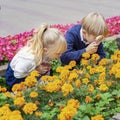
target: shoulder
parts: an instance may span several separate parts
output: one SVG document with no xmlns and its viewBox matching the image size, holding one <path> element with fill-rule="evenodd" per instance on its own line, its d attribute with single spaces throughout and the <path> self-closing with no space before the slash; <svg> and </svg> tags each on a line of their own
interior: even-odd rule
<svg viewBox="0 0 120 120">
<path fill-rule="evenodd" d="M 80 30 L 82 26 L 79 24 L 77 24 L 73 26 L 67 31 L 70 32 L 75 33 L 76 32 L 80 32 Z"/>
<path fill-rule="evenodd" d="M 73 42 L 75 38 L 77 40 L 81 39 L 80 36 L 80 31 L 82 27 L 80 24 L 77 24 L 75 25 L 68 30 L 65 35 L 65 38 L 68 40 L 72 40 Z"/>
<path fill-rule="evenodd" d="M 28 59 L 32 60 L 33 59 L 35 58 L 34 54 L 32 54 L 32 51 L 30 51 L 29 47 L 26 46 L 21 49 L 20 50 L 15 56 L 19 58 Z"/>
<path fill-rule="evenodd" d="M 16 55 L 15 55 L 11 61 L 11 65 L 14 65 L 19 63 L 20 64 L 27 64 L 34 63 L 35 59 L 35 57 L 32 53 L 32 52 L 29 51 L 28 48 L 24 47 L 25 48 L 20 49 Z"/>
</svg>

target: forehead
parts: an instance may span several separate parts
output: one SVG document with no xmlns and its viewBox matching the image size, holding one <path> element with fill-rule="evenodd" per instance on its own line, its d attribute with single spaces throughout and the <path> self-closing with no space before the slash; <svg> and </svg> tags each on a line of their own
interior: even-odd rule
<svg viewBox="0 0 120 120">
<path fill-rule="evenodd" d="M 88 33 L 88 37 L 95 38 L 97 37 L 97 35 L 89 34 Z"/>
</svg>

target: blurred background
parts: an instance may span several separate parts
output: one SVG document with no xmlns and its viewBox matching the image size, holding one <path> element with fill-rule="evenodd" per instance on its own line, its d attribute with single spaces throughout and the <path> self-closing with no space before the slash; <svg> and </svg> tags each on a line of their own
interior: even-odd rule
<svg viewBox="0 0 120 120">
<path fill-rule="evenodd" d="M 71 24 L 81 20 L 82 18 L 90 12 L 99 12 L 104 15 L 105 18 L 109 18 L 111 17 L 120 15 L 120 0 L 58 0 L 60 1 L 56 0 L 0 0 L 0 37 L 4 37 L 8 35 L 13 35 L 25 32 L 25 31 L 29 31 L 34 28 L 38 27 L 40 24 L 44 23 L 48 23 L 49 25 L 58 24 Z"/>
</svg>

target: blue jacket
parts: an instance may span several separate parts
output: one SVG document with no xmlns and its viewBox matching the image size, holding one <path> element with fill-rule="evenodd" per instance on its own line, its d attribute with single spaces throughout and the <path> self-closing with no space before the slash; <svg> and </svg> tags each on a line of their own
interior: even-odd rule
<svg viewBox="0 0 120 120">
<path fill-rule="evenodd" d="M 62 63 L 65 65 L 65 64 L 69 64 L 70 61 L 74 60 L 79 64 L 83 53 L 87 51 L 86 50 L 85 48 L 89 45 L 87 45 L 82 41 L 81 40 L 80 29 L 81 31 L 82 26 L 78 24 L 72 27 L 72 28 L 67 31 L 65 37 L 67 41 L 67 51 L 65 53 L 64 52 L 60 58 Z M 96 53 L 100 55 L 100 59 L 104 58 L 105 57 L 106 57 L 103 47 L 103 45 L 101 42 L 98 47 L 98 49 Z"/>
<path fill-rule="evenodd" d="M 7 69 L 6 70 L 6 84 L 11 88 L 9 88 L 11 92 L 11 89 L 13 85 L 24 81 L 25 79 L 26 78 L 21 78 L 19 79 L 14 76 L 14 72 L 11 67 L 9 62 Z"/>
</svg>

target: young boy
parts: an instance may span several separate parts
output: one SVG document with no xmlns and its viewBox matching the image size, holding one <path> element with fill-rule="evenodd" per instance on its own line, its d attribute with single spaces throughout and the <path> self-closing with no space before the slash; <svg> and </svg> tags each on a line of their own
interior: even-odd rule
<svg viewBox="0 0 120 120">
<path fill-rule="evenodd" d="M 65 37 L 67 41 L 67 50 L 66 52 L 62 54 L 61 58 L 60 58 L 62 63 L 65 65 L 65 64 L 69 64 L 70 61 L 74 60 L 79 64 L 83 53 L 85 52 L 89 52 L 91 54 L 95 53 L 99 54 L 100 58 L 101 59 L 107 56 L 105 55 L 102 42 L 95 42 L 96 37 L 98 37 L 100 35 L 106 36 L 106 35 L 108 31 L 107 25 L 104 18 L 101 14 L 95 12 L 91 12 L 93 13 L 90 13 L 81 20 L 81 24 L 78 24 L 74 26 L 70 29 L 67 32 L 65 36 Z"/>
</svg>

